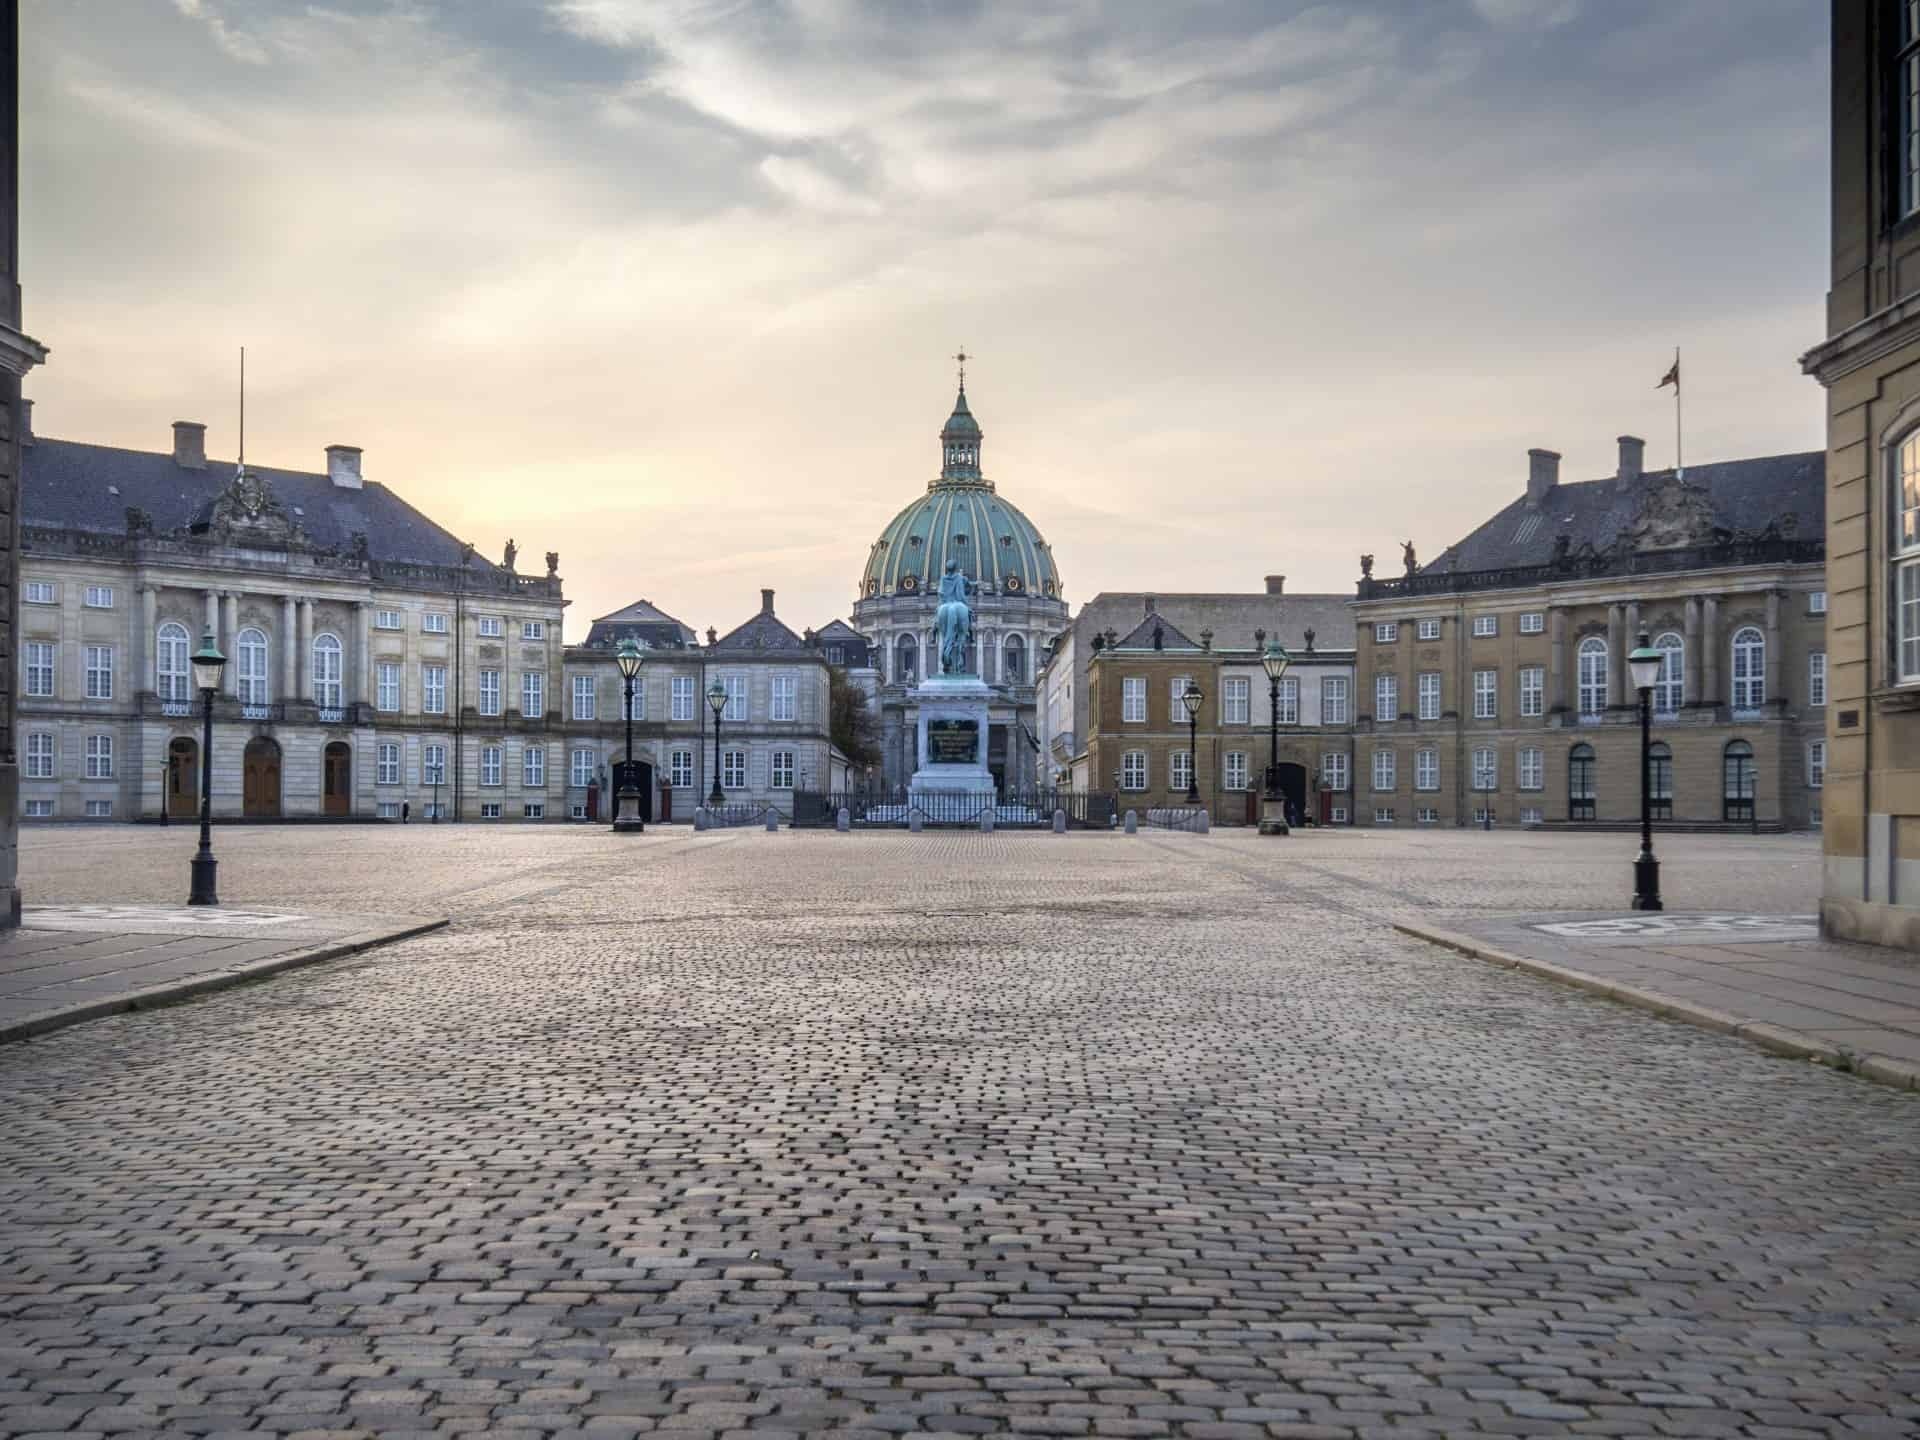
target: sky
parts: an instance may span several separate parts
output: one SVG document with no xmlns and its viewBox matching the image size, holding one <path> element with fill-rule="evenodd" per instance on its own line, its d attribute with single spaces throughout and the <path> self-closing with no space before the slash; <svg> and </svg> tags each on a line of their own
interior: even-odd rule
<svg viewBox="0 0 1920 1440">
<path fill-rule="evenodd" d="M 643 596 L 700 630 L 745 620 L 768 585 L 795 630 L 848 614 L 871 542 L 935 475 L 961 347 L 987 475 L 1048 537 L 1074 606 L 1105 590 L 1255 590 L 1274 572 L 1293 590 L 1350 591 L 1360 552 L 1435 554 L 1524 490 L 1529 446 L 1560 450 L 1566 480 L 1611 474 L 1620 433 L 1645 436 L 1650 468 L 1672 463 L 1675 408 L 1656 384 L 1682 346 L 1687 457 L 1697 462 L 1822 447 L 1821 393 L 1795 359 L 1824 335 L 1828 91 L 1825 0 L 1222 0 L 1099 4 L 1081 0 L 25 0 L 22 9 L 22 273 L 26 329 L 53 351 L 26 384 L 41 435 L 160 451 L 176 418 L 206 421 L 210 455 L 234 454 L 238 347 L 247 346 L 247 457 L 259 464 L 320 471 L 327 443 L 362 445 L 365 471 L 489 554 L 560 552 L 575 640 L 591 619 Z"/>
</svg>

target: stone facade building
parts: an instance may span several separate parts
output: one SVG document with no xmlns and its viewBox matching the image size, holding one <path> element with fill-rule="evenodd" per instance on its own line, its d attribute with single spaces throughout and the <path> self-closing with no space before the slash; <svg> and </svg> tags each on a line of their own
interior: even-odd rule
<svg viewBox="0 0 1920 1440">
<path fill-rule="evenodd" d="M 1366 556 L 1357 596 L 1357 819 L 1361 824 L 1519 824 L 1638 820 L 1640 800 L 1638 704 L 1624 661 L 1643 630 L 1668 658 L 1655 693 L 1653 789 L 1657 819 L 1775 827 L 1817 824 L 1822 817 L 1828 689 L 1822 454 L 1814 452 L 1645 473 L 1641 440 L 1623 436 L 1615 476 L 1560 484 L 1556 453 L 1534 449 L 1525 493 L 1436 560 L 1397 579 L 1375 578 Z"/>
</svg>

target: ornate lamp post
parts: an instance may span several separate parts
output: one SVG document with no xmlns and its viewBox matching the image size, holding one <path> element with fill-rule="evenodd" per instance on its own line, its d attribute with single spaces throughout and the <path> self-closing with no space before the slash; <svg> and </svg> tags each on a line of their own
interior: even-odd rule
<svg viewBox="0 0 1920 1440">
<path fill-rule="evenodd" d="M 1281 681 L 1290 665 L 1291 658 L 1277 637 L 1268 643 L 1261 662 L 1270 684 L 1270 759 L 1266 777 L 1259 830 L 1261 834 L 1286 836 L 1289 832 L 1284 794 L 1280 785 L 1280 774 L 1277 756 L 1278 704 Z"/>
<path fill-rule="evenodd" d="M 211 751 L 213 732 L 213 704 L 226 658 L 216 645 L 212 627 L 203 630 L 203 644 L 191 657 L 193 680 L 203 699 L 203 739 L 201 754 L 199 848 L 191 864 L 189 905 L 218 905 L 216 882 L 217 866 L 210 844 Z"/>
<path fill-rule="evenodd" d="M 643 661 L 642 650 L 630 634 L 621 640 L 616 651 L 616 663 L 623 680 L 625 709 L 625 765 L 617 795 L 612 830 L 618 833 L 643 833 L 644 825 L 640 812 L 640 794 L 634 782 L 633 739 L 633 698 L 635 682 Z"/>
<path fill-rule="evenodd" d="M 1197 717 L 1205 696 L 1195 681 L 1189 680 L 1188 686 L 1180 698 L 1188 716 L 1190 732 L 1188 805 L 1198 805 L 1201 799 L 1197 784 Z"/>
<path fill-rule="evenodd" d="M 1651 691 L 1660 678 L 1664 662 L 1664 653 L 1650 645 L 1648 634 L 1641 632 L 1638 646 L 1627 657 L 1633 685 L 1638 690 L 1641 728 L 1641 848 L 1634 865 L 1634 893 L 1631 907 L 1637 910 L 1660 911 L 1663 907 L 1659 891 L 1659 864 L 1653 853 L 1651 834 Z"/>
<path fill-rule="evenodd" d="M 708 799 L 710 805 L 716 806 L 724 803 L 724 795 L 721 783 L 721 726 L 723 714 L 728 700 L 727 690 L 719 679 L 715 679 L 707 691 L 706 698 L 714 717 L 715 726 L 713 782 Z"/>
</svg>

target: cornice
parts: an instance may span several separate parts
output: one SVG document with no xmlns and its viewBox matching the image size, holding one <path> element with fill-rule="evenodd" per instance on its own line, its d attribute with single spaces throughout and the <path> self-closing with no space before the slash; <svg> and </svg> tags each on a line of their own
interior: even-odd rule
<svg viewBox="0 0 1920 1440">
<path fill-rule="evenodd" d="M 34 365 L 45 363 L 48 353 L 47 347 L 12 326 L 0 322 L 0 368 L 17 377 L 23 377 Z"/>
<path fill-rule="evenodd" d="M 1912 294 L 1878 311 L 1808 350 L 1799 360 L 1802 371 L 1829 387 L 1840 379 L 1878 361 L 1906 345 L 1920 341 L 1920 294 Z"/>
</svg>

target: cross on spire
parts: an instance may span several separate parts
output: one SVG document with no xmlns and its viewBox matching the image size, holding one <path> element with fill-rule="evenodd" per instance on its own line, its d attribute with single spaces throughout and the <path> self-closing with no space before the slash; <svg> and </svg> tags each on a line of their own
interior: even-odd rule
<svg viewBox="0 0 1920 1440">
<path fill-rule="evenodd" d="M 965 373 L 965 364 L 971 358 L 977 358 L 971 356 L 962 348 L 953 357 L 958 362 L 959 388 L 964 391 Z"/>
</svg>

